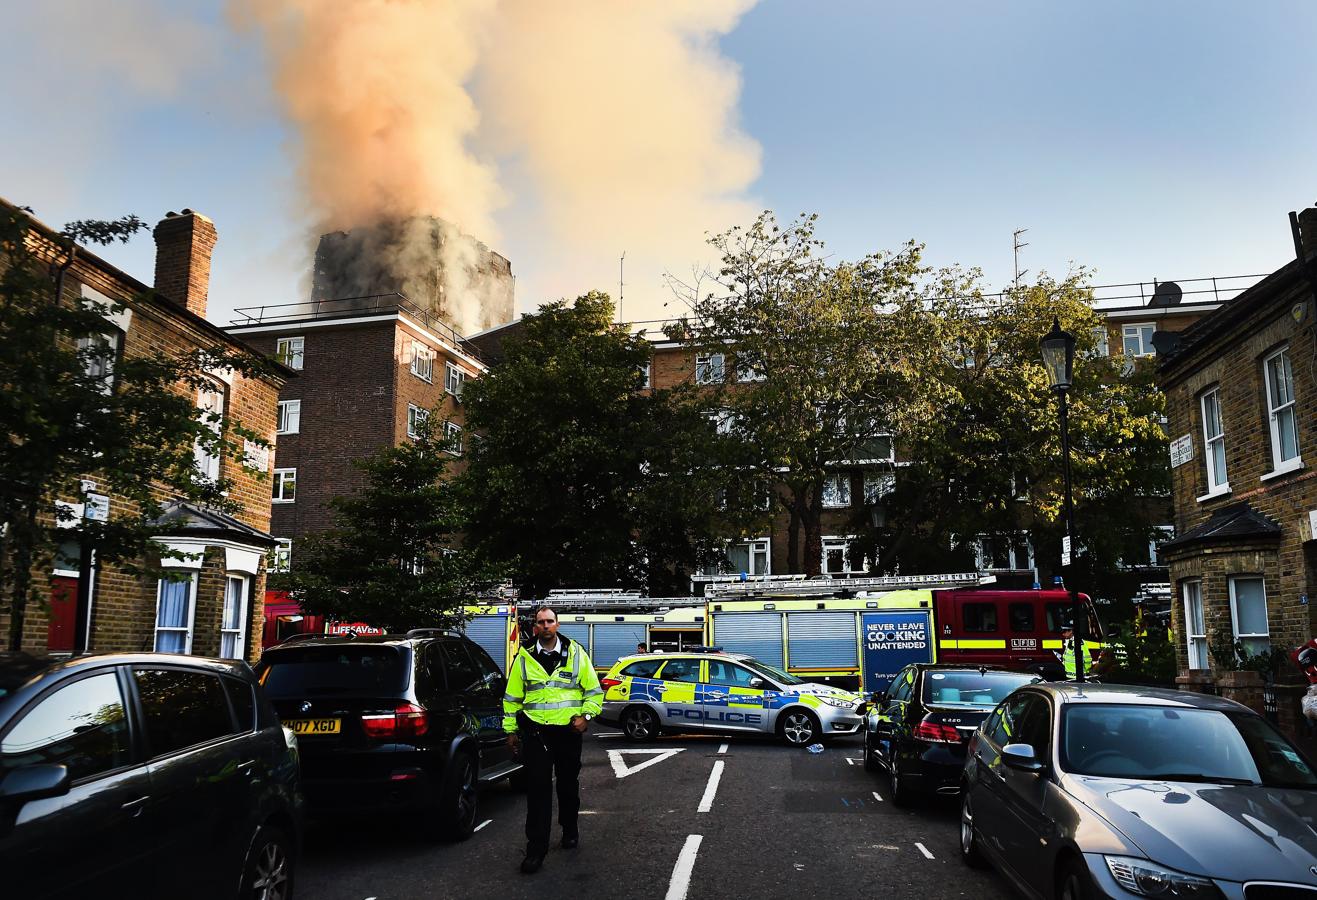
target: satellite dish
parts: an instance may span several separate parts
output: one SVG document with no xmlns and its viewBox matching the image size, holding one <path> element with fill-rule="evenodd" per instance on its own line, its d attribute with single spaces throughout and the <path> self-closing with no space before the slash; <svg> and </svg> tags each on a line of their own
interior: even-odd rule
<svg viewBox="0 0 1317 900">
<path fill-rule="evenodd" d="M 1181 301 L 1183 294 L 1182 288 L 1174 282 L 1168 281 L 1158 284 L 1148 305 L 1152 307 L 1168 307 L 1178 305 Z"/>
</svg>

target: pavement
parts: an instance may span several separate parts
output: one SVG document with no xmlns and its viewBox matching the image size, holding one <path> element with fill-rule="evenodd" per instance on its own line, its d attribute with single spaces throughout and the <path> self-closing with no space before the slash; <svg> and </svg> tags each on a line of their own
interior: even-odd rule
<svg viewBox="0 0 1317 900">
<path fill-rule="evenodd" d="M 675 900 L 718 900 L 729 897 L 781 898 L 972 898 L 984 900 L 1014 896 L 1002 878 L 990 870 L 972 870 L 958 859 L 958 802 L 953 798 L 932 798 L 907 811 L 891 804 L 885 778 L 864 771 L 859 738 L 836 739 L 817 755 L 767 739 L 716 735 L 673 736 L 635 745 L 607 726 L 594 726 L 583 744 L 581 846 L 567 852 L 554 845 L 541 872 L 528 877 L 517 870 L 524 851 L 525 798 L 504 783 L 482 791 L 477 832 L 464 842 L 449 845 L 425 840 L 402 823 L 366 820 L 311 823 L 295 889 L 299 900 L 401 900 L 405 898 L 518 898 L 580 900 L 594 897 Z"/>
</svg>

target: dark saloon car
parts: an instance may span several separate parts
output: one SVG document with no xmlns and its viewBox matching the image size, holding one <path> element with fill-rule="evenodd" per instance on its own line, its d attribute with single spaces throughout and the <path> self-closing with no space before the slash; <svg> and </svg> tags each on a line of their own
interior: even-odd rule
<svg viewBox="0 0 1317 900">
<path fill-rule="evenodd" d="M 420 628 L 404 635 L 362 636 L 305 636 L 268 649 L 257 666 L 258 676 L 284 722 L 299 736 L 303 786 L 309 812 L 417 812 L 421 826 L 446 839 L 468 838 L 475 826 L 479 784 L 518 774 L 522 767 L 508 748 L 502 728 L 503 673 L 481 647 L 459 633 Z"/>
<path fill-rule="evenodd" d="M 1154 897 L 1212 900 L 1279 900 L 1317 896 L 1317 778 L 1311 762 L 1260 715 L 1232 701 L 1174 690 L 1069 683 L 1031 685 L 1012 694 L 983 724 L 971 743 L 961 813 L 961 855 L 972 865 L 987 857 L 1025 896 L 1069 899 Z"/>
<path fill-rule="evenodd" d="M 887 773 L 893 802 L 902 805 L 912 802 L 918 794 L 953 794 L 959 792 L 965 760 L 965 747 L 975 730 L 999 702 L 1017 688 L 1040 680 L 1035 674 L 979 666 L 918 663 L 903 668 L 892 681 L 888 690 L 876 696 L 864 729 L 865 769 Z"/>
<path fill-rule="evenodd" d="M 245 662 L 145 653 L 89 656 L 60 661 L 0 653 L 0 895 L 16 898 L 65 897 L 193 897 L 286 900 L 292 896 L 294 866 L 301 836 L 296 740 L 284 730 Z"/>
</svg>

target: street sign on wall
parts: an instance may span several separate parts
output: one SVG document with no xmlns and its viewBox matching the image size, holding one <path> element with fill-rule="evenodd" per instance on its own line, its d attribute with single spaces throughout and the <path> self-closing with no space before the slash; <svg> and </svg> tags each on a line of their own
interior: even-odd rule
<svg viewBox="0 0 1317 900">
<path fill-rule="evenodd" d="M 1068 566 L 1071 564 L 1072 552 L 1072 543 L 1070 535 L 1063 536 L 1062 544 L 1061 563 L 1062 566 Z"/>
<path fill-rule="evenodd" d="M 87 492 L 84 496 L 84 518 L 89 521 L 95 521 L 104 522 L 109 520 L 110 498 L 106 495 Z"/>
<path fill-rule="evenodd" d="M 864 682 L 863 687 L 865 691 L 879 691 L 886 690 L 894 676 L 909 663 L 934 661 L 931 626 L 932 610 L 926 609 L 902 611 L 866 612 L 862 614 Z"/>
<path fill-rule="evenodd" d="M 1171 468 L 1175 468 L 1192 460 L 1194 453 L 1194 447 L 1192 433 L 1177 438 L 1170 443 Z"/>
</svg>

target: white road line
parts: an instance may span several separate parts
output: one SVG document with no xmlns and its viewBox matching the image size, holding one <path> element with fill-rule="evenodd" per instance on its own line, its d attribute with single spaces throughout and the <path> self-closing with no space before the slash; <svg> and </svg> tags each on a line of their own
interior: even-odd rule
<svg viewBox="0 0 1317 900">
<path fill-rule="evenodd" d="M 664 900 L 685 900 L 689 889 L 693 868 L 702 839 L 702 835 L 689 835 L 681 851 L 674 867 L 668 891 Z"/>
<path fill-rule="evenodd" d="M 717 752 L 719 755 L 726 754 L 729 748 L 729 743 L 722 743 Z"/>
<path fill-rule="evenodd" d="M 607 737 L 616 737 L 623 736 L 623 732 L 609 732 L 605 733 L 595 733 L 594 737 L 598 738 Z"/>
<path fill-rule="evenodd" d="M 849 765 L 853 765 L 855 764 L 855 760 L 853 758 L 845 757 L 846 761 Z"/>
<path fill-rule="evenodd" d="M 928 859 L 934 859 L 934 856 L 922 843 L 916 842 L 915 847 Z"/>
<path fill-rule="evenodd" d="M 883 802 L 883 799 L 877 791 L 873 791 L 872 796 L 879 802 Z"/>
<path fill-rule="evenodd" d="M 724 761 L 718 759 L 714 764 L 712 771 L 703 796 L 696 812 L 705 813 L 710 811 L 714 800 L 724 765 Z"/>
<path fill-rule="evenodd" d="M 475 833 L 479 831 L 491 823 L 492 819 L 490 820 L 486 820 L 482 822 L 474 828 Z"/>
</svg>

